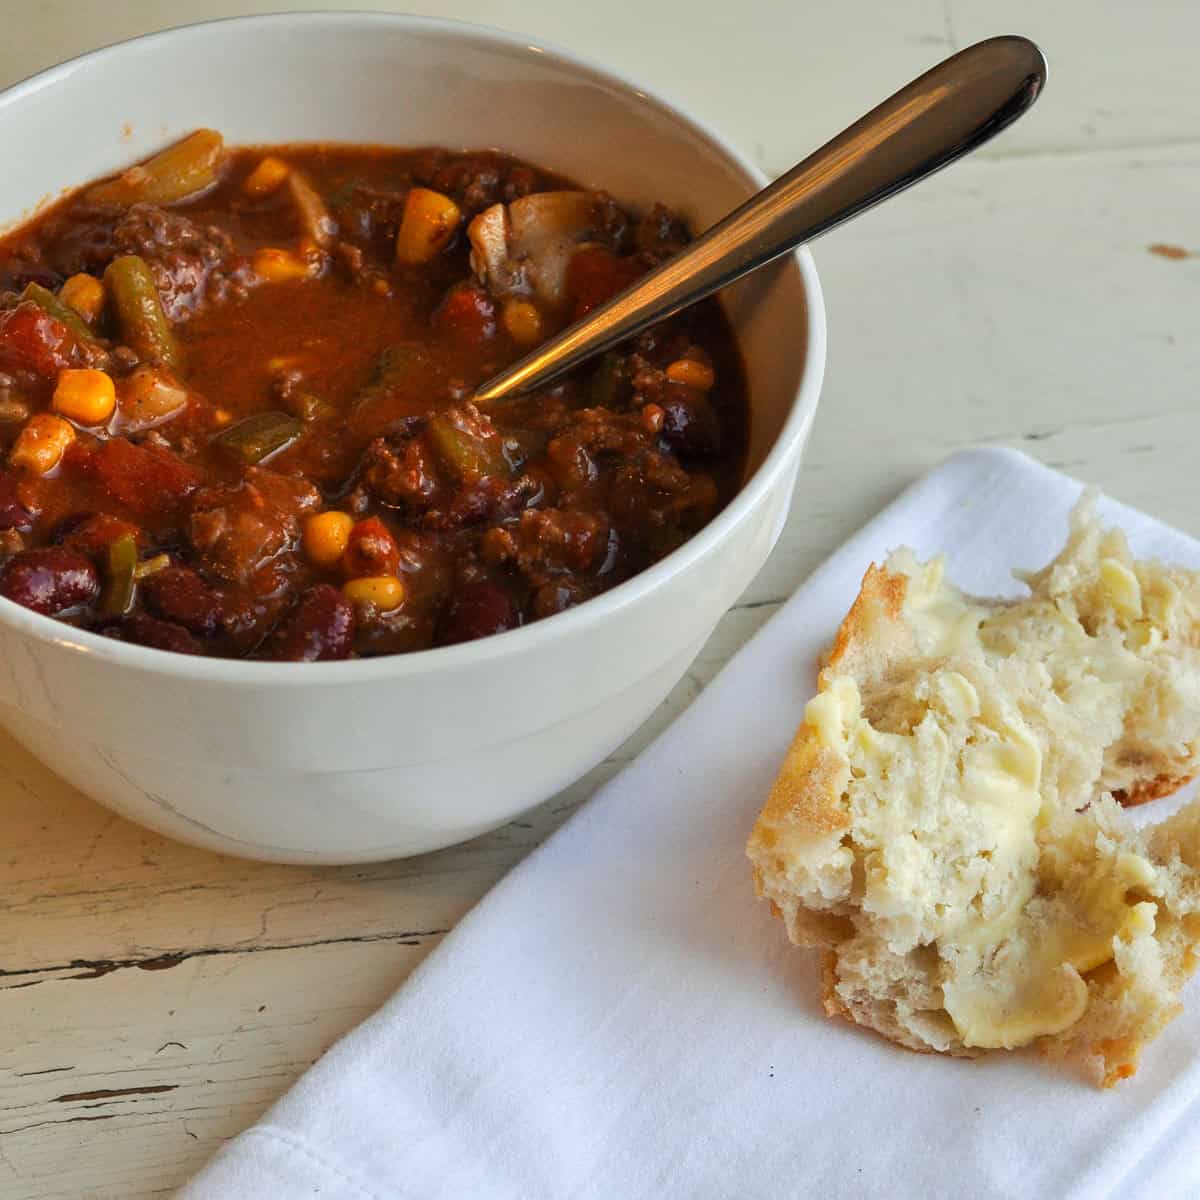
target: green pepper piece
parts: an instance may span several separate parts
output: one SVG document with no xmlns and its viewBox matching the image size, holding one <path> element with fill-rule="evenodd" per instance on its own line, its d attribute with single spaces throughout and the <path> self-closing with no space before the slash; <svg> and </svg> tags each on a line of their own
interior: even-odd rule
<svg viewBox="0 0 1200 1200">
<path fill-rule="evenodd" d="M 95 342 L 95 336 L 92 330 L 78 313 L 45 287 L 34 282 L 30 282 L 21 295 L 21 300 L 33 302 L 66 327 L 79 339 L 86 342 Z"/>
<path fill-rule="evenodd" d="M 415 368 L 428 362 L 428 351 L 421 345 L 414 343 L 398 343 L 383 350 L 376 362 L 368 382 L 356 393 L 351 412 L 359 412 L 375 401 L 395 390 L 410 376 Z"/>
<path fill-rule="evenodd" d="M 139 582 L 156 574 L 170 566 L 171 562 L 169 555 L 165 553 L 161 553 L 155 556 L 137 563 L 133 571 L 134 582 Z"/>
<path fill-rule="evenodd" d="M 223 148 L 223 137 L 214 130 L 200 129 L 146 161 L 111 179 L 91 187 L 86 194 L 87 200 L 99 204 L 109 204 L 127 207 L 139 202 L 170 204 L 191 196 L 215 183 Z"/>
<path fill-rule="evenodd" d="M 108 578 L 101 606 L 104 613 L 111 616 L 122 616 L 129 612 L 133 604 L 136 571 L 138 564 L 138 549 L 136 537 L 126 532 L 110 543 L 108 550 Z"/>
<path fill-rule="evenodd" d="M 255 465 L 263 462 L 292 444 L 304 430 L 302 422 L 289 414 L 273 411 L 251 416 L 222 431 L 213 438 L 213 443 L 248 465 Z"/>
<path fill-rule="evenodd" d="M 444 414 L 439 414 L 430 419 L 426 427 L 426 434 L 433 449 L 445 467 L 461 481 L 469 483 L 488 475 L 506 475 L 510 473 L 508 462 L 504 455 L 502 439 L 498 436 L 478 436 L 459 427 Z"/>
<path fill-rule="evenodd" d="M 178 366 L 180 355 L 171 326 L 166 316 L 150 268 L 141 257 L 130 255 L 115 258 L 104 272 L 104 279 L 116 316 L 121 339 L 145 361 L 155 361 L 172 369 Z"/>
</svg>

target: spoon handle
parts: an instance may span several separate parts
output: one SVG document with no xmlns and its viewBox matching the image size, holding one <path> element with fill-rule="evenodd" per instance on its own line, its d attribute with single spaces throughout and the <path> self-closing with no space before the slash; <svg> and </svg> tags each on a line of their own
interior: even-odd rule
<svg viewBox="0 0 1200 1200">
<path fill-rule="evenodd" d="M 1006 36 L 985 40 L 959 52 L 917 78 L 720 221 L 690 245 L 599 308 L 482 385 L 474 397 L 478 403 L 491 402 L 540 387 L 575 366 L 863 212 L 982 145 L 1024 113 L 1039 95 L 1046 79 L 1046 63 L 1037 45 L 1022 37 Z"/>
</svg>

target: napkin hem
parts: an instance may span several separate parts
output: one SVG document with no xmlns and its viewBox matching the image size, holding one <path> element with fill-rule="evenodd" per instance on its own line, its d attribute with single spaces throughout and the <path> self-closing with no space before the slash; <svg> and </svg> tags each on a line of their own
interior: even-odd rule
<svg viewBox="0 0 1200 1200">
<path fill-rule="evenodd" d="M 302 1155 L 339 1185 L 352 1187 L 364 1200 L 405 1200 L 405 1194 L 393 1191 L 386 1196 L 376 1191 L 362 1180 L 357 1178 L 342 1164 L 333 1162 L 323 1154 L 309 1141 L 287 1130 L 275 1125 L 257 1125 L 251 1127 L 238 1136 L 237 1141 L 259 1139 L 282 1146 L 295 1153 Z"/>
</svg>

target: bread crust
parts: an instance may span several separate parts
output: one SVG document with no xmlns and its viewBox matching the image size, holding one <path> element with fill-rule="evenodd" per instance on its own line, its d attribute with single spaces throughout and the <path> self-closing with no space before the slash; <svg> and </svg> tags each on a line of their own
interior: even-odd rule
<svg viewBox="0 0 1200 1200">
<path fill-rule="evenodd" d="M 820 743 L 815 730 L 806 722 L 802 722 L 786 753 L 751 836 L 751 844 L 767 851 L 776 848 L 781 830 L 797 826 L 814 833 L 831 833 L 848 828 L 851 820 L 841 801 L 841 779 L 848 767 L 843 758 Z M 854 672 L 852 667 L 885 666 L 883 655 L 865 652 L 867 646 L 891 647 L 894 642 L 904 645 L 903 605 L 908 579 L 872 563 L 864 575 L 859 592 L 840 625 L 820 676 L 820 687 L 824 687 L 834 670 Z M 756 866 L 754 876 L 761 896 L 761 874 Z"/>
<path fill-rule="evenodd" d="M 1195 775 L 1171 776 L 1163 773 L 1150 779 L 1138 782 L 1130 788 L 1119 790 L 1113 793 L 1114 799 L 1124 807 L 1135 807 L 1173 794 L 1194 780 Z"/>
<path fill-rule="evenodd" d="M 892 654 L 907 649 L 911 642 L 904 624 L 904 605 L 908 584 L 906 576 L 890 572 L 886 567 L 872 563 L 864 574 L 858 594 L 840 625 L 826 660 L 822 676 L 833 670 L 857 675 L 866 670 L 880 670 Z"/>
</svg>

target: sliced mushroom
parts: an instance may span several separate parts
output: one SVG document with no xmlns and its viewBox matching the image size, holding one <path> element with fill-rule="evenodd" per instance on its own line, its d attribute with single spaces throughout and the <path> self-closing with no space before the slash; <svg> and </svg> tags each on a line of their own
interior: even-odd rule
<svg viewBox="0 0 1200 1200">
<path fill-rule="evenodd" d="M 567 267 L 574 250 L 591 235 L 593 199 L 589 193 L 578 191 L 532 193 L 505 206 L 497 203 L 478 215 L 467 229 L 472 248 L 471 265 L 480 281 L 495 295 L 531 294 L 549 306 L 562 304 Z"/>
</svg>

